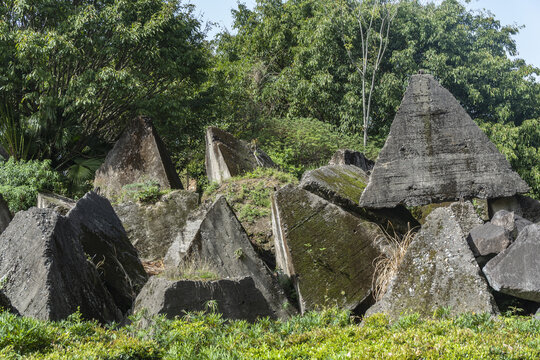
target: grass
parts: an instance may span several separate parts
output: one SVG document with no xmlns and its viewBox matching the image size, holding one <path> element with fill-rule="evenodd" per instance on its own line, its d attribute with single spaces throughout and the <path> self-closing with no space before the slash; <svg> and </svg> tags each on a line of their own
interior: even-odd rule
<svg viewBox="0 0 540 360">
<path fill-rule="evenodd" d="M 416 234 L 415 229 L 410 229 L 406 234 L 401 237 L 396 234 L 392 235 L 384 229 L 380 227 L 387 241 L 388 245 L 387 250 L 375 260 L 375 268 L 373 280 L 374 297 L 378 302 L 386 292 L 392 279 L 396 274 L 399 266 L 403 259 L 411 242 L 414 238 Z"/>
<path fill-rule="evenodd" d="M 271 230 L 271 195 L 276 187 L 278 189 L 289 183 L 298 184 L 298 179 L 291 174 L 285 173 L 273 168 L 256 168 L 258 169 L 238 177 L 234 177 L 226 180 L 220 185 L 215 183 L 208 185 L 203 194 L 202 201 L 209 200 L 215 200 L 218 195 L 224 195 L 245 229 L 252 243 L 263 251 L 268 251 L 273 245 L 269 233 Z"/>
<path fill-rule="evenodd" d="M 205 260 L 189 260 L 182 263 L 178 268 L 172 269 L 166 269 L 160 276 L 166 277 L 168 279 L 177 281 L 178 280 L 206 281 L 220 280 L 221 278 L 213 268 L 209 262 Z"/>
<path fill-rule="evenodd" d="M 359 326 L 347 312 L 331 309 L 320 312 L 312 312 L 281 322 L 263 318 L 252 324 L 242 321 L 226 321 L 218 314 L 191 313 L 181 319 L 169 320 L 158 318 L 148 328 L 142 328 L 136 318 L 131 325 L 115 329 L 99 327 L 96 323 L 83 321 L 77 314 L 63 322 L 48 322 L 16 317 L 8 313 L 0 313 L 0 357 L 10 359 L 24 358 L 29 359 L 258 359 L 486 359 L 540 359 L 540 321 L 529 317 L 492 317 L 482 314 L 466 314 L 456 317 L 439 316 L 424 320 L 413 314 L 392 323 L 383 315 L 371 316 Z"/>
</svg>

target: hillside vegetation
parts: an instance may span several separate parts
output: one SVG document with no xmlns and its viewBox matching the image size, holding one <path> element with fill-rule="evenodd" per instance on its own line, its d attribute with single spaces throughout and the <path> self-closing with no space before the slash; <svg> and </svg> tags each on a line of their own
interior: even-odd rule
<svg viewBox="0 0 540 360">
<path fill-rule="evenodd" d="M 390 2 L 350 0 L 259 0 L 253 11 L 240 4 L 233 12 L 235 33 L 220 33 L 208 41 L 194 6 L 179 0 L 120 0 L 64 2 L 54 0 L 26 2 L 6 1 L 0 5 L 0 146 L 16 161 L 51 161 L 43 166 L 57 172 L 63 183 L 56 180 L 1 184 L 13 210 L 27 207 L 34 194 L 23 199 L 19 191 L 23 185 L 33 194 L 38 190 L 55 190 L 75 199 L 91 188 L 94 173 L 129 120 L 141 114 L 150 116 L 161 134 L 185 183 L 195 178 L 201 190 L 206 186 L 204 164 L 204 129 L 210 125 L 221 127 L 238 137 L 257 142 L 284 171 L 299 177 L 307 169 L 325 163 L 336 148 L 347 147 L 362 151 L 374 160 L 385 140 L 410 76 L 421 70 L 432 74 L 457 98 L 498 147 L 518 173 L 531 185 L 531 197 L 540 197 L 540 84 L 537 79 L 540 70 L 515 56 L 518 26 L 502 24 L 488 12 L 470 12 L 457 0 L 445 0 L 438 4 L 404 0 Z M 362 36 L 367 30 L 358 17 L 372 15 L 372 36 L 362 51 Z M 378 63 L 374 57 L 380 47 L 379 34 L 387 41 Z M 379 25 L 384 20 L 391 20 L 387 37 Z M 17 173 L 11 164 L 7 171 Z"/>
</svg>

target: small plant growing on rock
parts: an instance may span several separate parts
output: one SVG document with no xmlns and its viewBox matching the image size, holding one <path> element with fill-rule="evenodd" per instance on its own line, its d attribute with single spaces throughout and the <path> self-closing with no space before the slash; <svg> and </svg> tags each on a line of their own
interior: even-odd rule
<svg viewBox="0 0 540 360">
<path fill-rule="evenodd" d="M 220 278 L 213 268 L 209 262 L 204 259 L 190 259 L 185 261 L 177 268 L 173 269 L 169 269 L 164 272 L 162 276 L 172 280 L 185 280 L 204 281 L 208 281 L 219 280 Z"/>
<path fill-rule="evenodd" d="M 411 229 L 402 237 L 395 233 L 391 235 L 384 228 L 380 227 L 387 241 L 388 245 L 387 250 L 374 261 L 375 269 L 373 279 L 373 289 L 375 298 L 378 302 L 387 290 L 391 280 L 395 275 L 404 257 L 411 242 L 414 238 L 416 234 L 415 229 Z"/>
</svg>

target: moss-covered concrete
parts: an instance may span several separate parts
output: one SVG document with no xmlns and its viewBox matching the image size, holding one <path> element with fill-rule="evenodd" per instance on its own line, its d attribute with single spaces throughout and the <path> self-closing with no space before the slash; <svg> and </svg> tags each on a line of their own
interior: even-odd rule
<svg viewBox="0 0 540 360">
<path fill-rule="evenodd" d="M 305 190 L 291 186 L 287 186 L 277 192 L 274 199 L 276 209 L 279 214 L 279 229 L 282 236 L 280 240 L 286 244 L 286 260 L 277 263 L 289 263 L 288 269 L 284 269 L 295 281 L 301 304 L 302 311 L 336 305 L 343 308 L 354 309 L 370 294 L 374 269 L 373 262 L 381 253 L 375 243 L 376 238 L 384 236 L 378 226 L 340 208 Z"/>
<path fill-rule="evenodd" d="M 368 311 L 368 315 L 379 312 L 384 312 L 392 319 L 398 319 L 402 314 L 411 313 L 416 313 L 426 317 L 432 316 L 437 309 L 445 308 L 453 315 L 467 312 L 484 313 L 494 313 L 498 311 L 485 279 L 480 275 L 480 270 L 465 239 L 460 225 L 451 208 L 438 208 L 429 215 L 426 222 L 409 247 L 388 290 L 381 300 Z"/>
</svg>

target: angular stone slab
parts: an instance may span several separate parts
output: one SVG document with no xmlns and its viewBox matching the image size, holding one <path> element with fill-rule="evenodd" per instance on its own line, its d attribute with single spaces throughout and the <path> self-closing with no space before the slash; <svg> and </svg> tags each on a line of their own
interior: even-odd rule
<svg viewBox="0 0 540 360">
<path fill-rule="evenodd" d="M 358 167 L 367 173 L 373 169 L 375 162 L 366 158 L 363 153 L 352 150 L 346 149 L 340 149 L 334 154 L 329 162 L 329 165 L 350 165 Z"/>
<path fill-rule="evenodd" d="M 115 204 L 114 209 L 121 221 L 128 235 L 128 237 L 137 250 L 141 261 L 154 261 L 163 259 L 167 251 L 178 235 L 182 230 L 186 223 L 189 213 L 196 209 L 198 205 L 198 195 L 192 192 L 183 190 L 176 190 L 161 197 L 160 201 L 153 204 L 144 204 L 137 202 L 131 202 Z"/>
<path fill-rule="evenodd" d="M 409 229 L 420 225 L 403 205 L 392 209 L 369 209 L 358 206 L 358 201 L 369 179 L 367 175 L 361 168 L 350 165 L 328 165 L 304 173 L 299 186 L 304 189 L 325 199 L 332 203 L 345 209 L 356 213 L 366 219 L 368 219 L 387 228 L 390 233 L 394 230 L 402 234 L 406 233 Z"/>
<path fill-rule="evenodd" d="M 400 107 L 392 124 L 389 135 L 375 165 L 369 183 L 360 200 L 361 206 L 377 208 L 393 207 L 399 204 L 415 206 L 464 198 L 490 198 L 510 196 L 528 191 L 529 187 L 512 169 L 502 154 L 475 123 L 448 90 L 444 89 L 430 74 L 412 75 Z"/>
<path fill-rule="evenodd" d="M 252 278 L 248 277 L 210 281 L 172 280 L 159 276 L 155 276 L 150 279 L 136 299 L 134 307 L 135 313 L 145 310 L 145 317 L 152 317 L 158 315 L 164 315 L 170 319 L 186 316 L 184 312 L 209 311 L 208 302 L 215 301 L 217 307 L 216 311 L 222 314 L 225 319 L 254 321 L 260 317 L 270 317 L 274 316 L 267 301 L 256 286 Z"/>
<path fill-rule="evenodd" d="M 507 248 L 511 242 L 509 237 L 504 228 L 491 223 L 487 223 L 472 229 L 467 239 L 475 257 L 498 254 Z"/>
<path fill-rule="evenodd" d="M 117 197 L 122 193 L 122 187 L 129 184 L 151 181 L 157 182 L 162 189 L 182 189 L 182 185 L 172 162 L 162 141 L 149 118 L 140 116 L 131 122 L 113 148 L 108 154 L 102 166 L 97 170 L 94 181 L 94 186 L 100 189 L 100 193 L 110 199 Z"/>
<path fill-rule="evenodd" d="M 531 198 L 523 195 L 516 195 L 516 196 L 494 199 L 489 199 L 489 211 L 491 216 L 501 210 L 513 212 L 515 215 L 520 216 L 534 223 L 540 223 L 540 201 Z"/>
<path fill-rule="evenodd" d="M 449 307 L 452 315 L 468 312 L 483 313 L 496 313 L 498 310 L 486 282 L 480 274 L 480 270 L 466 241 L 460 226 L 453 213 L 447 208 L 437 208 L 429 215 L 426 222 L 420 231 L 412 241 L 387 291 L 379 302 L 369 309 L 366 316 L 381 312 L 386 314 L 394 320 L 407 313 L 418 313 L 422 316 L 431 317 L 436 309 L 443 307 Z"/>
<path fill-rule="evenodd" d="M 48 192 L 38 192 L 37 201 L 37 208 L 50 208 L 54 209 L 60 213 L 64 215 L 75 206 L 76 202 L 72 199 L 56 194 Z"/>
<path fill-rule="evenodd" d="M 470 201 L 461 201 L 459 202 L 454 202 L 447 206 L 448 210 L 451 212 L 461 229 L 464 236 L 466 237 L 470 232 L 474 228 L 484 223 L 477 213 L 473 205 Z"/>
<path fill-rule="evenodd" d="M 250 276 L 269 304 L 275 317 L 285 318 L 290 314 L 292 309 L 287 309 L 287 300 L 277 281 L 268 270 L 253 248 L 245 231 L 227 202 L 224 196 L 220 196 L 215 202 L 199 209 L 186 225 L 184 231 L 179 233 L 164 259 L 165 266 L 168 270 L 172 270 L 196 264 L 203 264 L 207 266 L 221 278 L 229 278 Z"/>
<path fill-rule="evenodd" d="M 505 250 L 489 261 L 483 269 L 483 271 L 491 287 L 497 291 L 520 298 L 533 301 L 540 302 L 540 224 L 534 224 L 526 227 L 519 235 L 515 242 Z"/>
<path fill-rule="evenodd" d="M 212 127 L 208 127 L 206 133 L 206 153 L 205 160 L 207 176 L 210 182 L 215 182 L 220 183 L 224 180 L 254 170 L 258 167 L 275 167 L 274 163 L 268 155 L 254 145 L 248 143 L 237 139 L 229 133 L 218 128 Z"/>
<path fill-rule="evenodd" d="M 112 297 L 103 285 L 95 266 L 88 261 L 79 240 L 78 230 L 64 217 L 52 209 L 31 208 L 27 211 L 18 212 L 8 227 L 0 236 L 0 278 L 3 284 L 2 290 L 16 310 L 22 315 L 44 320 L 62 320 L 79 309 L 85 319 L 95 319 L 103 323 L 121 320 L 122 316 L 115 304 Z"/>
<path fill-rule="evenodd" d="M 12 219 L 12 216 L 7 203 L 4 199 L 0 193 L 0 234 L 7 228 Z"/>
<path fill-rule="evenodd" d="M 513 241 L 517 238 L 520 232 L 526 227 L 534 223 L 518 215 L 513 212 L 509 212 L 505 210 L 501 210 L 494 214 L 491 220 L 491 224 L 503 227 L 509 236 L 510 240 Z"/>
<path fill-rule="evenodd" d="M 89 192 L 77 202 L 71 211 L 67 214 L 67 218 L 74 226 L 80 230 L 80 240 L 85 253 L 89 255 L 98 270 L 101 279 L 112 296 L 119 309 L 125 314 L 131 307 L 135 298 L 146 282 L 148 277 L 139 258 L 136 250 L 129 240 L 120 220 L 107 199 L 93 192 Z"/>
<path fill-rule="evenodd" d="M 303 189 L 287 185 L 274 194 L 272 201 L 273 224 L 277 266 L 284 274 L 292 278 L 300 300 L 300 308 L 302 312 L 316 309 L 320 307 L 337 305 L 342 308 L 353 310 L 371 296 L 371 289 L 374 270 L 374 260 L 381 255 L 382 249 L 377 242 L 385 238 L 378 226 L 355 215 Z"/>
</svg>

